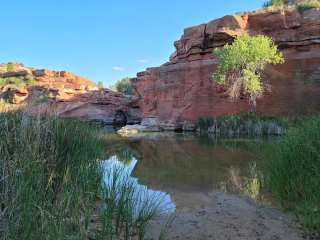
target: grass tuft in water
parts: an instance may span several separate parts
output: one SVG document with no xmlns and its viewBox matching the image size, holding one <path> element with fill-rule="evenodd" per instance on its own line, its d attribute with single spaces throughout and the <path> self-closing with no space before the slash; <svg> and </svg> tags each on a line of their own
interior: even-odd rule
<svg viewBox="0 0 320 240">
<path fill-rule="evenodd" d="M 164 209 L 162 204 L 164 196 L 163 194 L 157 194 L 149 195 L 147 189 L 140 189 L 138 186 L 126 171 L 124 167 L 116 167 L 108 168 L 104 176 L 105 182 L 103 190 L 104 197 L 104 201 L 102 205 L 103 212 L 101 217 L 102 221 L 101 231 L 99 232 L 98 239 L 130 239 L 135 236 L 137 239 L 141 240 L 145 239 L 146 231 L 151 221 L 156 217 L 162 215 Z"/>
</svg>

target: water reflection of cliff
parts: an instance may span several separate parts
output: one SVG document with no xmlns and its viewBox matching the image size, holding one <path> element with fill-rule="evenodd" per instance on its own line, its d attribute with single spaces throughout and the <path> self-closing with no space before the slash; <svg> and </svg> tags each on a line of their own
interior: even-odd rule
<svg viewBox="0 0 320 240">
<path fill-rule="evenodd" d="M 116 155 L 118 159 L 125 163 L 136 159 L 137 161 L 131 175 L 140 180 L 139 183 L 152 188 L 174 194 L 177 192 L 192 193 L 207 193 L 217 191 L 248 195 L 257 200 L 263 200 L 265 203 L 264 195 L 261 194 L 256 169 L 256 156 L 252 150 L 256 144 L 255 140 L 242 139 L 238 140 L 219 140 L 208 137 L 199 137 L 192 135 L 181 135 L 177 134 L 169 137 L 144 137 L 132 140 L 118 141 L 113 147 L 110 152 Z"/>
</svg>

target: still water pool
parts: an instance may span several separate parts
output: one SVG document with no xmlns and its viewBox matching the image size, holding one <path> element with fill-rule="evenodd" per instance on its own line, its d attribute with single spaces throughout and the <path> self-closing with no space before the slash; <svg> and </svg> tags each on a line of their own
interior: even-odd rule
<svg viewBox="0 0 320 240">
<path fill-rule="evenodd" d="M 132 181 L 149 196 L 161 195 L 167 211 L 172 211 L 191 208 L 199 205 L 204 206 L 207 204 L 205 196 L 214 192 L 223 192 L 232 194 L 245 195 L 257 201 L 269 204 L 270 200 L 267 195 L 260 192 L 257 177 L 256 164 L 258 160 L 258 155 L 256 146 L 263 141 L 267 141 L 260 139 L 217 139 L 207 136 L 199 136 L 191 134 L 168 133 L 164 134 L 155 133 L 142 135 L 134 138 L 122 138 L 114 134 L 109 133 L 105 135 L 109 142 L 108 147 L 108 158 L 106 162 L 106 167 L 110 169 L 119 166 L 123 167 L 130 176 Z M 108 183 L 108 178 L 104 180 Z"/>
</svg>

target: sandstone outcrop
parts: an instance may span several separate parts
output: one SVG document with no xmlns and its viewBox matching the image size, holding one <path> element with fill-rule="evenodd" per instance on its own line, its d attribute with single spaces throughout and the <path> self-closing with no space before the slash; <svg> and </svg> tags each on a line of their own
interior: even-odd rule
<svg viewBox="0 0 320 240">
<path fill-rule="evenodd" d="M 64 100 L 52 101 L 39 107 L 32 108 L 32 111 L 47 113 L 53 112 L 61 117 L 74 118 L 78 118 L 80 119 L 94 121 L 109 125 L 114 124 L 118 124 L 122 125 L 139 123 L 141 120 L 140 108 L 137 106 L 134 98 L 129 98 L 120 93 L 117 93 L 107 89 L 100 91 L 89 91 L 85 93 L 75 94 L 71 100 Z"/>
<path fill-rule="evenodd" d="M 265 93 L 264 97 L 258 100 L 258 112 L 268 115 L 290 115 L 314 113 L 320 111 L 320 9 L 311 9 L 301 13 L 295 10 L 281 10 L 246 13 L 228 16 L 203 24 L 185 29 L 182 38 L 174 43 L 176 50 L 170 57 L 170 61 L 159 67 L 149 68 L 145 71 L 138 74 L 132 81 L 144 117 L 157 116 L 161 122 L 169 122 L 173 127 L 183 122 L 195 122 L 201 117 L 215 117 L 227 114 L 232 114 L 250 110 L 248 104 L 244 98 L 234 103 L 228 98 L 223 87 L 217 86 L 212 80 L 212 75 L 218 63 L 212 53 L 213 49 L 232 42 L 235 36 L 245 33 L 253 35 L 262 34 L 271 36 L 284 55 L 286 60 L 285 64 L 272 67 L 268 67 L 264 77 L 270 81 L 272 88 L 272 93 Z"/>
<path fill-rule="evenodd" d="M 0 81 L 0 100 L 23 107 L 31 113 L 54 114 L 61 117 L 77 118 L 85 120 L 97 121 L 106 124 L 119 124 L 136 123 L 140 121 L 140 110 L 135 97 L 128 97 L 120 93 L 115 92 L 108 89 L 98 89 L 95 83 L 87 79 L 65 71 L 53 71 L 46 69 L 37 69 L 27 68 L 20 64 L 11 64 L 10 68 L 14 68 L 8 71 L 6 64 L 0 64 L 0 77 L 3 81 Z"/>
</svg>

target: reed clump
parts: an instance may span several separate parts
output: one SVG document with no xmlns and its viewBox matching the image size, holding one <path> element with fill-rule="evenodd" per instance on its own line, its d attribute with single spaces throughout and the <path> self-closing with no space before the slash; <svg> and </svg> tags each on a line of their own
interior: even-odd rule
<svg viewBox="0 0 320 240">
<path fill-rule="evenodd" d="M 101 173 L 96 161 L 101 157 L 104 150 L 104 142 L 94 127 L 82 122 L 71 120 L 61 120 L 54 117 L 31 116 L 21 111 L 16 112 L 6 112 L 0 113 L 0 168 L 1 174 L 0 181 L 1 221 L 1 236 L 5 239 L 83 239 L 89 233 L 85 223 L 91 215 L 93 204 L 99 195 Z"/>
<path fill-rule="evenodd" d="M 126 239 L 131 239 L 133 232 L 143 240 L 149 221 L 157 214 L 159 199 L 149 199 L 141 197 L 143 193 L 137 189 L 131 182 L 120 178 L 121 171 L 114 171 L 112 178 L 113 185 L 108 187 L 103 180 L 105 174 L 102 162 L 105 152 L 106 145 L 103 136 L 98 128 L 87 123 L 75 120 L 59 119 L 55 117 L 39 116 L 31 116 L 22 111 L 0 112 L 0 235 L 2 240 L 29 240 L 45 239 L 49 240 L 98 239 L 120 239 L 116 236 L 122 236 Z M 142 206 L 141 210 L 136 210 L 137 202 Z"/>
<path fill-rule="evenodd" d="M 271 190 L 282 206 L 295 212 L 305 226 L 313 231 L 320 232 L 320 194 L 319 190 L 320 176 L 320 117 L 311 117 L 311 118 L 293 126 L 288 131 L 284 137 L 280 140 L 263 147 L 262 155 L 264 160 L 261 163 L 261 174 L 260 178 L 263 185 Z"/>
<path fill-rule="evenodd" d="M 286 119 L 282 119 L 274 117 L 265 116 L 261 116 L 254 113 L 239 113 L 241 114 L 228 115 L 215 118 L 200 118 L 197 123 L 197 131 L 202 134 L 203 133 L 208 133 L 212 135 L 232 138 L 237 137 L 246 137 L 269 136 L 280 135 L 284 134 L 288 122 Z"/>
</svg>

